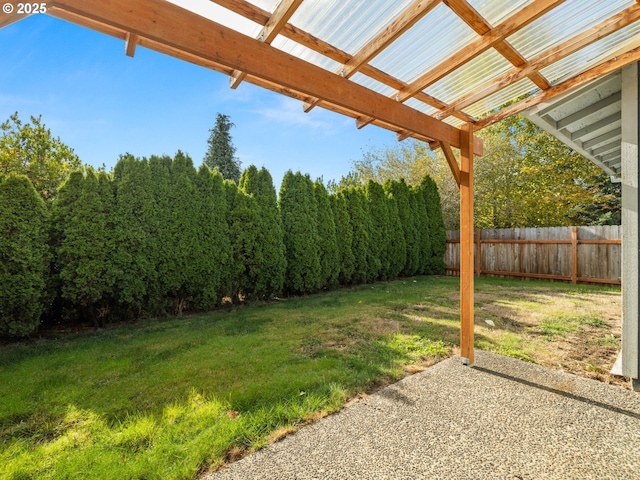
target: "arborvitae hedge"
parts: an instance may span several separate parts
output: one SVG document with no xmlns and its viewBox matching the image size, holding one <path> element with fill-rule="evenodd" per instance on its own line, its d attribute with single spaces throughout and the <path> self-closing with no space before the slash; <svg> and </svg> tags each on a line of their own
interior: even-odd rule
<svg viewBox="0 0 640 480">
<path fill-rule="evenodd" d="M 368 264 L 369 258 L 369 209 L 365 208 L 366 204 L 366 198 L 361 188 L 351 188 L 344 191 L 347 207 L 348 214 L 351 221 L 352 237 L 352 250 L 354 257 L 354 267 L 351 279 L 354 284 L 365 283 L 369 277 L 369 268 Z"/>
<path fill-rule="evenodd" d="M 338 279 L 340 271 L 340 253 L 338 249 L 336 227 L 335 220 L 328 193 L 322 182 L 318 180 L 313 184 L 315 198 L 317 206 L 317 217 L 319 241 L 319 256 L 321 268 L 321 288 L 334 288 L 338 283 Z"/>
<path fill-rule="evenodd" d="M 425 200 L 426 208 L 429 219 L 430 245 L 431 246 L 430 265 L 427 273 L 432 274 L 444 274 L 446 267 L 444 260 L 444 255 L 446 251 L 446 233 L 442 211 L 442 207 L 437 185 L 433 179 L 426 175 L 420 185 Z"/>
<path fill-rule="evenodd" d="M 0 179 L 0 335 L 18 337 L 29 335 L 37 330 L 47 297 L 46 281 L 50 258 L 47 243 L 47 214 L 44 202 L 26 176 L 11 174 Z"/>
<path fill-rule="evenodd" d="M 229 228 L 227 221 L 229 215 L 226 195 L 223 178 L 219 172 L 211 172 L 207 166 L 202 165 L 198 171 L 196 182 L 197 197 L 195 202 L 197 210 L 195 217 L 195 222 L 198 227 L 198 237 L 195 255 L 200 257 L 198 269 L 193 280 L 195 293 L 193 306 L 199 309 L 206 310 L 220 304 L 223 298 L 228 295 L 231 279 L 231 270 L 233 258 Z"/>
<path fill-rule="evenodd" d="M 233 181 L 225 180 L 225 186 L 229 211 L 228 220 L 233 260 L 231 271 L 231 286 L 229 294 L 235 304 L 244 298 L 251 298 L 256 296 L 255 287 L 255 280 L 259 277 L 262 251 L 259 246 L 260 211 L 257 202 L 254 197 L 244 194 Z"/>
<path fill-rule="evenodd" d="M 321 287 L 321 272 L 317 212 L 317 206 L 313 190 L 313 183 L 308 175 L 302 175 L 299 171 L 295 174 L 288 170 L 283 179 L 280 194 L 280 206 L 284 231 L 284 241 L 287 258 L 287 273 L 285 279 L 285 291 L 293 294 L 315 292 Z"/>
<path fill-rule="evenodd" d="M 184 309 L 211 309 L 226 300 L 265 299 L 284 294 L 312 293 L 321 289 L 407 275 L 442 272 L 445 237 L 437 188 L 429 178 L 413 189 L 403 181 L 389 181 L 383 187 L 373 182 L 329 195 L 320 180 L 314 184 L 306 174 L 287 172 L 283 181 L 278 202 L 269 172 L 252 167 L 246 170 L 238 186 L 203 167 L 196 171 L 190 158 L 179 151 L 174 158 L 166 156 L 141 159 L 123 155 L 110 175 L 89 170 L 73 173 L 62 187 L 49 212 L 25 176 L 0 178 L 0 336 L 25 336 L 37 329 L 46 304 L 50 306 L 46 318 L 54 322 L 93 321 L 96 325 L 133 316 L 182 313 Z"/>
<path fill-rule="evenodd" d="M 353 239 L 353 231 L 351 227 L 351 219 L 348 212 L 346 196 L 341 192 L 339 192 L 329 197 L 334 217 L 336 229 L 336 243 L 338 248 L 339 258 L 339 274 L 338 279 L 340 284 L 344 285 L 348 285 L 352 283 L 355 267 L 355 257 L 352 249 Z"/>
<path fill-rule="evenodd" d="M 388 245 L 390 241 L 389 222 L 388 208 L 385 194 L 381 185 L 370 180 L 365 186 L 366 202 L 369 208 L 369 269 L 368 280 L 371 281 L 388 278 L 390 264 L 390 260 L 387 255 Z"/>
<path fill-rule="evenodd" d="M 411 205 L 411 189 L 405 182 L 403 178 L 398 181 L 387 181 L 385 184 L 385 190 L 395 199 L 397 206 L 399 219 L 404 237 L 406 249 L 405 262 L 400 274 L 404 276 L 411 276 L 417 273 L 419 266 L 420 253 L 416 218 L 413 213 Z"/>
<path fill-rule="evenodd" d="M 244 171 L 239 183 L 239 188 L 246 194 L 251 196 L 256 200 L 259 210 L 259 219 L 257 247 L 260 251 L 259 256 L 262 260 L 256 272 L 256 276 L 253 280 L 254 296 L 261 299 L 270 298 L 280 294 L 283 288 L 287 263 L 283 235 L 282 221 L 278 207 L 276 193 L 271 175 L 264 167 L 260 170 L 252 165 Z"/>
<path fill-rule="evenodd" d="M 77 306 L 76 314 L 99 325 L 109 308 L 109 304 L 113 299 L 112 291 L 116 276 L 116 270 L 112 264 L 113 244 L 109 230 L 112 226 L 109 211 L 104 207 L 103 199 L 108 203 L 110 191 L 106 190 L 104 180 L 100 183 L 92 170 L 88 170 L 85 177 L 82 172 L 74 172 L 60 189 L 59 193 L 52 206 L 52 217 L 53 225 L 58 232 L 57 238 L 55 263 L 58 274 L 59 294 L 67 305 Z"/>
<path fill-rule="evenodd" d="M 431 263 L 430 257 L 432 253 L 431 242 L 431 238 L 429 228 L 429 221 L 424 198 L 422 191 L 418 188 L 412 188 L 410 198 L 410 204 L 412 208 L 417 232 L 419 256 L 416 274 L 423 275 L 427 274 Z"/>
<path fill-rule="evenodd" d="M 389 219 L 388 226 L 389 234 L 389 238 L 385 255 L 388 259 L 388 263 L 387 278 L 395 278 L 399 276 L 405 265 L 406 261 L 406 241 L 404 235 L 402 226 L 399 215 L 398 204 L 396 200 L 391 194 L 386 197 Z"/>
</svg>

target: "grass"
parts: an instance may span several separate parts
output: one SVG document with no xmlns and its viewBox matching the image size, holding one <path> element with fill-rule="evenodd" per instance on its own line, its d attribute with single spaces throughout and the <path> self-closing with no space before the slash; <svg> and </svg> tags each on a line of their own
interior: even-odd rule
<svg viewBox="0 0 640 480">
<path fill-rule="evenodd" d="M 417 371 L 455 352 L 458 341 L 458 278 L 418 277 L 189 317 L 150 320 L 91 333 L 69 333 L 0 348 L 0 479 L 53 478 L 134 478 L 191 479 L 249 451 L 256 450 L 305 424 L 341 408 L 348 399 Z M 619 289 L 546 283 L 480 279 L 477 283 L 476 347 L 539 363 L 557 362 L 556 350 L 581 335 L 592 335 L 587 351 L 616 351 L 620 332 L 607 326 L 617 324 L 610 311 L 619 300 Z M 592 376 L 603 375 L 602 358 L 582 358 L 579 369 Z"/>
</svg>

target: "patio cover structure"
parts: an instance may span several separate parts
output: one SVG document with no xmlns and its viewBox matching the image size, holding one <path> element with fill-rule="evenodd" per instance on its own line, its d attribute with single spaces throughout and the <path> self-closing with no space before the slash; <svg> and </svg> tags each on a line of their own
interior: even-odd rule
<svg viewBox="0 0 640 480">
<path fill-rule="evenodd" d="M 631 65 L 635 67 L 637 86 L 637 63 L 640 59 L 640 0 L 170 0 L 48 0 L 46 14 L 122 39 L 126 55 L 133 57 L 138 47 L 148 48 L 229 75 L 231 89 L 248 82 L 300 100 L 305 112 L 319 106 L 354 118 L 357 129 L 372 124 L 396 132 L 399 140 L 411 137 L 429 142 L 432 148 L 442 148 L 461 193 L 461 357 L 473 364 L 474 275 L 473 214 L 473 156 L 482 154 L 482 143 L 473 133 L 500 120 L 581 88 Z M 635 137 L 609 133 L 608 144 L 621 141 L 621 168 L 606 171 L 623 179 L 628 218 L 636 218 L 624 239 L 636 238 L 635 251 L 629 250 L 624 261 L 630 276 L 623 278 L 623 296 L 636 298 L 636 307 L 625 304 L 624 323 L 632 327 L 625 330 L 623 350 L 636 353 L 625 356 L 624 374 L 638 379 L 637 148 L 637 91 L 635 97 Z M 25 17 L 15 11 L 0 16 L 0 28 Z M 622 113 L 621 125 L 633 113 Z M 623 165 L 636 165 L 635 172 Z"/>
</svg>

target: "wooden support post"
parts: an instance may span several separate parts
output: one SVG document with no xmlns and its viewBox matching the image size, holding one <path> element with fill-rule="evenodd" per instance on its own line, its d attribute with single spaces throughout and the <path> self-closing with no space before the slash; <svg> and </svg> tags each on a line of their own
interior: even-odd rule
<svg viewBox="0 0 640 480">
<path fill-rule="evenodd" d="M 576 285 L 578 276 L 578 228 L 574 226 L 571 229 L 571 283 Z"/>
<path fill-rule="evenodd" d="M 461 154 L 460 181 L 460 322 L 460 354 L 464 364 L 471 365 L 474 361 L 474 228 L 473 169 L 473 125 L 467 124 L 462 127 L 460 136 Z"/>
</svg>

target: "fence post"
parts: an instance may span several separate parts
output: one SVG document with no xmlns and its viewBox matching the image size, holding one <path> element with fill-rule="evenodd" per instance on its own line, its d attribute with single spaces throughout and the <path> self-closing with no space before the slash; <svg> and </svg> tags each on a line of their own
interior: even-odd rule
<svg viewBox="0 0 640 480">
<path fill-rule="evenodd" d="M 475 276 L 480 277 L 482 270 L 482 263 L 481 240 L 482 232 L 480 229 L 476 229 L 475 236 L 476 245 L 475 270 Z"/>
<path fill-rule="evenodd" d="M 576 284 L 578 276 L 578 227 L 573 226 L 571 229 L 571 280 L 572 284 Z"/>
</svg>

